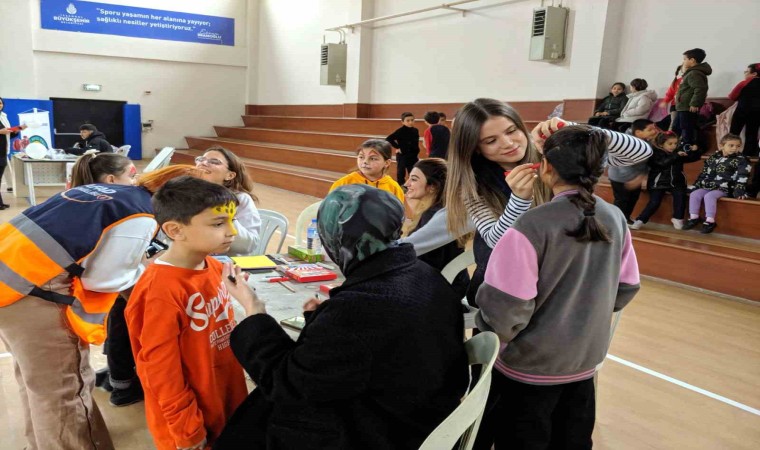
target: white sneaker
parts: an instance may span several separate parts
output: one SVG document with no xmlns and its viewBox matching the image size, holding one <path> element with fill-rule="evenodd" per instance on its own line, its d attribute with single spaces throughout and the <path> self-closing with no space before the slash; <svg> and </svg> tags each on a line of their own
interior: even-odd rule
<svg viewBox="0 0 760 450">
<path fill-rule="evenodd" d="M 682 230 L 684 225 L 684 221 L 682 219 L 678 219 L 672 218 L 671 221 L 675 229 L 680 230 Z"/>
<path fill-rule="evenodd" d="M 635 220 L 633 224 L 629 225 L 629 228 L 632 229 L 637 230 L 641 228 L 644 224 L 641 220 Z"/>
</svg>

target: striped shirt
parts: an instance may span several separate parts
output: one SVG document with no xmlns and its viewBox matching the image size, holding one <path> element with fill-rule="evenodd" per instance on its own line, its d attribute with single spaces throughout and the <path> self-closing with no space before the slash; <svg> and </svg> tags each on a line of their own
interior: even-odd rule
<svg viewBox="0 0 760 450">
<path fill-rule="evenodd" d="M 504 234 L 522 214 L 530 208 L 532 199 L 521 199 L 515 195 L 511 195 L 503 213 L 500 217 L 496 217 L 488 207 L 480 198 L 472 199 L 465 201 L 467 211 L 481 236 L 490 248 L 494 248 Z M 600 129 L 608 138 L 608 149 L 606 157 L 607 165 L 616 167 L 633 165 L 647 160 L 652 155 L 652 149 L 648 143 L 636 137 L 626 134 L 604 129 Z M 567 125 L 576 125 L 574 122 Z"/>
</svg>

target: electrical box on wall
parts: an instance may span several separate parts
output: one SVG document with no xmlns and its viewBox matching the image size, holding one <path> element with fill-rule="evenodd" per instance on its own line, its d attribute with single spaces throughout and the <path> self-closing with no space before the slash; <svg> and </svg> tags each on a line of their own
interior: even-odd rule
<svg viewBox="0 0 760 450">
<path fill-rule="evenodd" d="M 321 45 L 321 60 L 320 85 L 344 85 L 346 78 L 347 56 L 347 44 L 343 43 L 334 44 L 330 43 Z"/>
<path fill-rule="evenodd" d="M 548 6 L 534 9 L 531 34 L 529 60 L 534 61 L 556 61 L 564 59 L 565 55 L 566 27 L 569 9 L 561 7 Z"/>
</svg>

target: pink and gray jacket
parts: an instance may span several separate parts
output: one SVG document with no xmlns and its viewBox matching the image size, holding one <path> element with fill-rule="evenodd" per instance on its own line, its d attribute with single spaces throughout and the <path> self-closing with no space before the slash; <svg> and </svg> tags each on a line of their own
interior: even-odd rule
<svg viewBox="0 0 760 450">
<path fill-rule="evenodd" d="M 618 209 L 596 196 L 595 218 L 609 231 L 611 242 L 578 242 L 564 232 L 575 228 L 583 217 L 583 212 L 569 200 L 577 191 L 570 191 L 557 195 L 551 202 L 525 212 L 504 235 L 493 250 L 483 284 L 476 295 L 480 310 L 476 318 L 478 329 L 495 331 L 503 344 L 495 368 L 509 378 L 527 384 L 552 385 L 581 381 L 592 377 L 598 365 L 607 354 L 612 313 L 625 307 L 640 289 L 638 265 L 625 219 Z"/>
</svg>

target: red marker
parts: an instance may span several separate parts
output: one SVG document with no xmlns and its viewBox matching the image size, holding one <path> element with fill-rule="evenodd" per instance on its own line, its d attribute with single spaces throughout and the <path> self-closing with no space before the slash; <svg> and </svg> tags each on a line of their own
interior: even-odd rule
<svg viewBox="0 0 760 450">
<path fill-rule="evenodd" d="M 267 281 L 270 283 L 282 282 L 286 281 L 290 281 L 290 278 L 288 277 L 278 277 L 276 278 L 269 278 Z"/>
<path fill-rule="evenodd" d="M 539 163 L 535 163 L 530 165 L 529 168 L 535 170 L 539 169 L 539 168 L 541 164 L 539 161 Z M 504 175 L 507 176 L 513 171 L 511 170 L 510 171 L 506 171 L 505 170 Z"/>
</svg>

